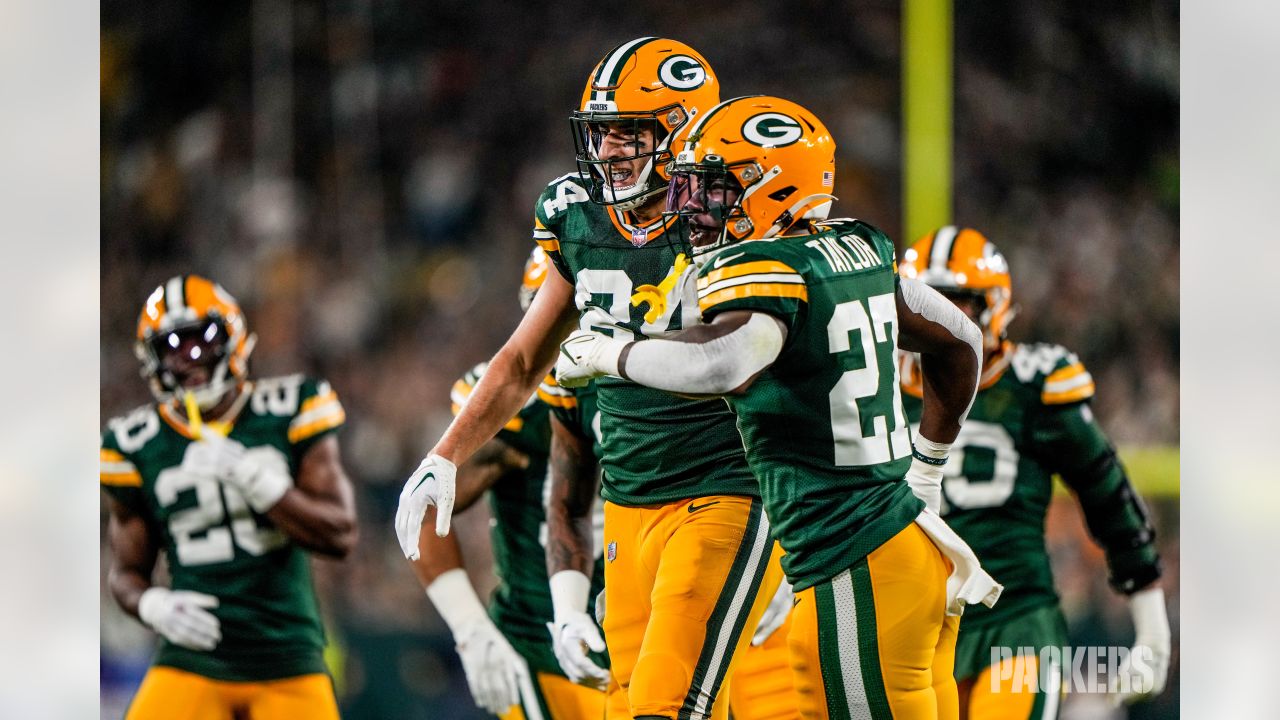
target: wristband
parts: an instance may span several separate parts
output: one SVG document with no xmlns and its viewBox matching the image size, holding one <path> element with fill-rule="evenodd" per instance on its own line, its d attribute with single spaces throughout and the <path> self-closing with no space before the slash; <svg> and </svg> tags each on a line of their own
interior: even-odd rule
<svg viewBox="0 0 1280 720">
<path fill-rule="evenodd" d="M 488 620 L 487 612 L 477 595 L 465 571 L 460 568 L 454 568 L 443 573 L 430 583 L 425 590 L 427 595 L 456 638 L 479 619 Z"/>
<path fill-rule="evenodd" d="M 562 616 L 570 612 L 585 613 L 590 592 L 591 581 L 584 573 L 574 570 L 562 570 L 551 576 L 549 582 L 553 605 L 553 609 L 557 625 L 561 622 Z"/>
<path fill-rule="evenodd" d="M 926 464 L 937 467 L 945 466 L 948 457 L 936 458 L 930 457 L 921 453 L 920 451 L 913 447 L 912 455 L 913 459 L 918 460 Z"/>
</svg>

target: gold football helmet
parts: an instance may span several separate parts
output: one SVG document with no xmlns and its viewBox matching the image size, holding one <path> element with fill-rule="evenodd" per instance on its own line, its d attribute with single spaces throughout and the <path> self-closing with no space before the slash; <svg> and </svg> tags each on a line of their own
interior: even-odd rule
<svg viewBox="0 0 1280 720">
<path fill-rule="evenodd" d="M 811 112 L 794 102 L 771 96 L 747 96 L 726 101 L 709 110 L 688 129 L 684 146 L 671 166 L 672 177 L 667 200 L 667 212 L 679 215 L 686 224 L 695 257 L 732 243 L 749 239 L 773 238 L 797 225 L 825 219 L 835 198 L 830 192 L 835 178 L 835 142 L 826 128 Z"/>
<path fill-rule="evenodd" d="M 905 251 L 899 269 L 901 277 L 916 278 L 958 302 L 976 301 L 980 305 L 976 319 L 983 331 L 985 349 L 989 352 L 996 350 L 1006 336 L 1008 326 L 1017 312 L 1012 303 L 1011 278 L 1007 261 L 993 243 L 976 229 L 948 225 L 938 229 L 920 238 Z"/>
<path fill-rule="evenodd" d="M 196 275 L 180 275 L 171 278 L 153 291 L 146 301 L 137 324 L 135 352 L 142 365 L 142 373 L 149 381 L 153 393 L 160 402 L 172 401 L 179 393 L 191 392 L 202 411 L 212 408 L 232 389 L 245 381 L 248 371 L 248 359 L 257 337 L 248 332 L 245 318 L 236 300 L 217 283 Z"/>
<path fill-rule="evenodd" d="M 630 211 L 664 190 L 668 181 L 665 168 L 676 148 L 672 148 L 673 138 L 694 119 L 719 102 L 719 81 L 702 54 L 682 42 L 664 38 L 642 37 L 621 44 L 609 52 L 591 72 L 578 110 L 571 114 L 571 123 L 579 172 L 588 185 L 592 201 Z M 601 157 L 604 139 L 612 130 L 634 140 L 648 130 L 652 138 L 652 148 L 626 156 Z M 643 157 L 648 159 L 636 174 L 628 164 Z"/>
</svg>

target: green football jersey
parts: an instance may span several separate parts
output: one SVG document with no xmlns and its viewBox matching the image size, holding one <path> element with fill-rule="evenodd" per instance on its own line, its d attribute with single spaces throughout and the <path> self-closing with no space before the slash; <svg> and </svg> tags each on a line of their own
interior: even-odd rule
<svg viewBox="0 0 1280 720">
<path fill-rule="evenodd" d="M 167 404 L 146 406 L 109 422 L 101 442 L 101 485 L 113 498 L 147 519 L 168 561 L 172 588 L 216 595 L 220 604 L 211 611 L 220 620 L 222 641 L 210 652 L 187 649 L 161 639 L 155 663 L 222 680 L 261 681 L 327 671 L 322 656 L 325 639 L 306 552 L 291 542 L 268 518 L 253 511 L 238 491 L 212 477 L 183 470 L 182 461 L 194 438 L 183 414 Z M 275 463 L 295 477 L 303 456 L 316 441 L 339 428 L 346 418 L 341 404 L 328 383 L 297 375 L 255 381 L 246 387 L 228 434 L 265 463 Z"/>
<path fill-rule="evenodd" d="M 774 534 L 786 552 L 781 562 L 788 578 L 797 591 L 822 582 L 854 564 L 910 524 L 923 507 L 903 480 L 911 460 L 911 442 L 902 407 L 895 356 L 898 332 L 895 295 L 897 283 L 893 244 L 881 231 L 859 220 L 844 220 L 821 224 L 817 234 L 738 243 L 723 249 L 702 266 L 697 286 L 703 318 L 710 323 L 721 311 L 744 310 L 768 313 L 784 323 L 788 332 L 782 352 L 743 395 L 730 397 Z"/>
<path fill-rule="evenodd" d="M 987 365 L 974 404 L 950 452 L 943 479 L 943 515 L 951 527 L 970 545 L 988 572 L 1006 587 L 994 609 L 977 604 L 965 610 L 965 627 L 1002 623 L 1040 607 L 1055 606 L 1058 602 L 1045 543 L 1045 516 L 1053 495 L 1053 475 L 1059 472 L 1077 494 L 1093 534 L 1105 546 L 1116 589 L 1131 592 L 1159 576 L 1158 560 L 1146 514 L 1129 484 L 1108 440 L 1095 421 L 1088 403 L 1094 392 L 1094 381 L 1077 357 L 1061 346 L 1048 344 L 1006 345 Z M 906 410 L 913 427 L 918 426 L 922 409 L 920 373 L 915 355 L 903 354 L 902 363 Z"/>
<path fill-rule="evenodd" d="M 488 493 L 495 572 L 499 580 L 488 607 L 491 618 L 533 671 L 564 675 L 554 656 L 546 624 L 554 618 L 546 568 L 545 549 L 547 535 L 545 507 L 549 491 L 547 466 L 550 441 L 550 408 L 534 395 L 497 435 L 497 439 L 528 456 L 530 465 L 523 470 L 513 470 L 498 479 Z M 455 383 L 451 396 L 454 414 L 460 410 L 487 368 L 488 363 L 480 363 Z M 603 573 L 596 568 L 596 592 L 603 586 Z"/>
<path fill-rule="evenodd" d="M 626 213 L 592 203 L 575 173 L 550 182 L 535 206 L 534 236 L 559 272 L 574 287 L 581 327 L 615 337 L 639 340 L 662 337 L 697 322 L 698 308 L 691 286 L 677 283 L 688 250 L 672 224 L 660 218 L 644 226 L 629 225 Z M 758 496 L 758 486 L 746 462 L 732 412 L 722 400 L 691 400 L 616 378 L 601 378 L 596 384 L 603 448 L 602 497 L 619 505 L 644 505 L 718 494 Z"/>
</svg>

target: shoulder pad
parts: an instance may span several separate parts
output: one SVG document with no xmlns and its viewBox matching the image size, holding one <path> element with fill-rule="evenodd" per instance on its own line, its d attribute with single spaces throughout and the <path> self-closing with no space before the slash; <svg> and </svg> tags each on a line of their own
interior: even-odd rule
<svg viewBox="0 0 1280 720">
<path fill-rule="evenodd" d="M 557 223 L 561 215 L 567 211 L 571 205 L 590 201 L 590 197 L 577 172 L 572 172 L 564 175 L 550 182 L 541 193 L 535 206 L 535 228 L 550 229 Z"/>
<path fill-rule="evenodd" d="M 726 247 L 700 267 L 697 288 L 700 308 L 705 310 L 728 300 L 750 297 L 770 297 L 807 299 L 807 291 L 802 271 L 804 267 L 789 257 L 792 253 L 787 252 L 785 243 L 754 243 Z"/>
<path fill-rule="evenodd" d="M 143 479 L 129 456 L 141 450 L 147 443 L 158 435 L 161 425 L 159 416 L 153 404 L 137 408 L 126 414 L 109 420 L 101 438 L 100 453 L 100 481 L 102 485 L 133 487 L 140 487 Z"/>
<path fill-rule="evenodd" d="M 345 412 L 336 393 L 327 381 L 295 374 L 287 376 L 262 379 L 255 381 L 250 398 L 250 409 L 255 415 L 289 419 L 288 436 L 289 442 L 295 444 L 342 425 L 345 421 Z"/>
<path fill-rule="evenodd" d="M 1011 365 L 1018 380 L 1022 383 L 1038 387 L 1042 403 L 1049 405 L 1064 404 L 1085 401 L 1092 398 L 1095 390 L 1093 379 L 1076 355 L 1060 345 L 1048 343 L 1018 344 L 1011 360 Z"/>
</svg>

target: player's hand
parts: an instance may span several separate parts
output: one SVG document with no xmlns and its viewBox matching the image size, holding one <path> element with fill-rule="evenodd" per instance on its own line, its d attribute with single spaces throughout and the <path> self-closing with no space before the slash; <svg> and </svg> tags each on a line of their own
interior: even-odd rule
<svg viewBox="0 0 1280 720">
<path fill-rule="evenodd" d="M 495 715 L 501 715 L 520 702 L 520 688 L 522 683 L 530 682 L 530 675 L 525 662 L 487 616 L 483 616 L 461 631 L 455 638 L 457 651 L 460 657 L 469 687 L 477 706 Z"/>
<path fill-rule="evenodd" d="M 621 352 L 627 343 L 613 339 L 599 333 L 577 330 L 562 343 L 556 365 L 556 379 L 558 384 L 564 387 L 573 388 L 585 386 L 590 380 L 607 375 L 619 376 L 618 363 Z"/>
<path fill-rule="evenodd" d="M 435 529 L 437 536 L 444 537 L 449 532 L 456 491 L 456 466 L 450 461 L 434 453 L 428 455 L 407 480 L 401 493 L 395 519 L 395 529 L 403 552 L 408 559 L 416 560 L 420 557 L 419 546 L 420 533 L 427 506 L 437 507 Z"/>
<path fill-rule="evenodd" d="M 943 466 L 927 464 L 914 456 L 906 477 L 906 481 L 916 497 L 923 501 L 929 510 L 940 514 L 942 502 L 942 490 Z"/>
<path fill-rule="evenodd" d="M 588 652 L 604 652 L 605 644 L 598 627 L 586 612 L 578 611 L 559 612 L 556 621 L 546 624 L 552 636 L 554 654 L 563 671 L 571 681 L 603 691 L 607 690 L 610 680 L 610 670 L 597 666 L 589 657 Z"/>
<path fill-rule="evenodd" d="M 1163 591 L 1158 586 L 1134 593 L 1129 600 L 1136 635 L 1134 646 L 1109 684 L 1112 705 L 1128 704 L 1159 695 L 1165 689 L 1171 652 L 1171 633 L 1167 616 Z"/>
<path fill-rule="evenodd" d="M 225 484 L 235 488 L 256 512 L 265 513 L 276 505 L 294 484 L 286 463 L 278 453 L 247 448 L 238 442 L 215 433 L 205 433 L 200 440 L 191 446 L 199 446 L 194 452 L 198 455 L 207 453 L 212 456 L 217 478 Z"/>
<path fill-rule="evenodd" d="M 139 616 L 143 622 L 175 645 L 199 651 L 212 651 L 221 640 L 220 621 L 209 610 L 218 606 L 219 600 L 211 595 L 189 591 L 175 591 L 160 587 L 152 587 L 142 593 L 138 606 Z"/>
<path fill-rule="evenodd" d="M 769 637 L 785 623 L 793 606 L 794 593 L 790 584 L 784 579 L 762 615 L 752 639 L 751 644 L 757 646 L 763 645 Z"/>
</svg>

